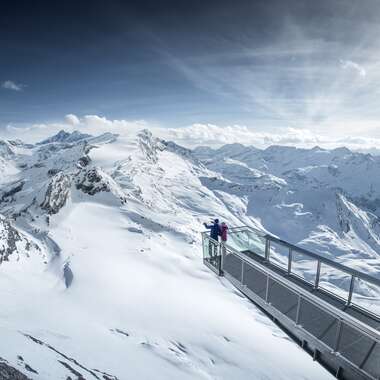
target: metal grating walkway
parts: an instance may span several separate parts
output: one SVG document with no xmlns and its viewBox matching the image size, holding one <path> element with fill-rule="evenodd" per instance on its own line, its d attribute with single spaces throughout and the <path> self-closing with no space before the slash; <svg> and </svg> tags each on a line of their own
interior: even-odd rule
<svg viewBox="0 0 380 380">
<path fill-rule="evenodd" d="M 380 379 L 380 324 L 379 309 L 380 281 L 376 279 L 271 236 L 247 227 L 231 229 L 228 245 L 219 243 L 209 237 L 207 233 L 203 233 L 203 251 L 205 264 L 219 275 L 223 275 L 269 315 L 306 350 L 317 360 L 340 379 Z"/>
</svg>

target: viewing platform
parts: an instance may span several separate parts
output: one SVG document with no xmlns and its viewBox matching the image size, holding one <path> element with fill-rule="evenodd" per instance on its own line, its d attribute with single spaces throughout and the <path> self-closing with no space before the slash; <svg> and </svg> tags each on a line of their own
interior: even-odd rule
<svg viewBox="0 0 380 380">
<path fill-rule="evenodd" d="M 257 230 L 246 226 L 230 228 L 227 244 L 210 238 L 208 232 L 202 233 L 204 263 L 217 274 L 226 278 L 253 302 L 268 314 L 285 331 L 320 363 L 339 379 L 365 379 L 380 380 L 380 280 L 361 272 Z"/>
</svg>

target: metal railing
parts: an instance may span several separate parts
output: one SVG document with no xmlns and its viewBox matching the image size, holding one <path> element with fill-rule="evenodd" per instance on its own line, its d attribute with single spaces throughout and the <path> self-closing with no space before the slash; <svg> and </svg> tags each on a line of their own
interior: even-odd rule
<svg viewBox="0 0 380 380">
<path fill-rule="evenodd" d="M 366 313 L 380 320 L 380 279 L 374 277 L 350 267 L 345 266 L 335 261 L 294 245 L 269 234 L 264 233 L 247 226 L 244 226 L 230 229 L 229 240 L 236 241 L 236 235 L 246 235 L 249 244 L 241 245 L 241 249 L 234 248 L 239 251 L 249 251 L 262 257 L 269 263 L 290 276 L 294 276 L 311 285 L 315 289 L 326 293 L 345 301 L 346 305 Z M 256 239 L 261 239 L 262 249 L 257 244 L 252 247 L 249 243 L 249 239 L 253 237 Z M 373 297 L 363 295 L 364 290 L 371 291 L 372 289 Z"/>
<path fill-rule="evenodd" d="M 355 293 L 355 280 L 359 279 L 375 286 L 380 285 L 380 281 L 356 270 L 345 266 L 269 235 L 244 226 L 230 229 L 228 244 L 220 243 L 210 238 L 207 233 L 203 233 L 204 263 L 219 275 L 223 275 L 280 323 L 284 328 L 303 342 L 307 342 L 313 349 L 314 358 L 336 373 L 337 377 L 348 379 L 380 379 L 380 332 L 363 321 L 356 318 L 315 294 L 310 288 L 330 294 L 340 300 L 344 299 L 346 306 L 354 307 L 352 303 Z M 326 287 L 322 271 L 324 265 L 329 269 L 338 270 L 349 277 L 346 297 Z M 316 265 L 314 273 L 307 264 L 312 259 Z M 359 311 L 373 315 L 375 314 L 358 305 Z M 247 252 L 261 257 L 261 261 L 253 259 Z M 279 255 L 280 248 L 288 252 L 287 256 Z M 289 276 L 297 278 L 299 283 L 292 281 Z M 297 255 L 303 255 L 301 261 L 297 259 Z M 301 284 L 308 284 L 307 288 Z"/>
</svg>

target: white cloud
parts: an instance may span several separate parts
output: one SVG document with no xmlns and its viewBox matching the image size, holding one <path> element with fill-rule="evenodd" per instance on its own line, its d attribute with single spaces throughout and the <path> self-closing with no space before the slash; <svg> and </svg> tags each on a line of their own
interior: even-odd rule
<svg viewBox="0 0 380 380">
<path fill-rule="evenodd" d="M 211 124 L 193 124 L 192 126 L 181 128 L 162 129 L 159 134 L 167 139 L 171 139 L 190 147 L 200 145 L 218 146 L 233 143 L 239 143 L 247 145 L 253 145 L 257 147 L 264 148 L 271 145 L 291 145 L 300 146 L 309 145 L 314 146 L 323 143 L 324 139 L 320 136 L 313 133 L 305 129 L 285 128 L 277 133 L 271 133 L 256 131 L 245 126 L 236 125 L 223 127 Z"/>
<path fill-rule="evenodd" d="M 67 124 L 74 126 L 80 124 L 80 121 L 76 115 L 72 114 L 67 114 L 64 119 Z"/>
<path fill-rule="evenodd" d="M 112 120 L 96 115 L 87 115 L 80 117 L 73 114 L 65 115 L 64 121 L 56 123 L 36 124 L 24 127 L 8 125 L 3 133 L 4 138 L 14 139 L 19 138 L 27 142 L 39 141 L 54 134 L 63 129 L 67 131 L 79 130 L 81 132 L 96 135 L 106 132 L 110 132 L 125 135 L 134 134 L 140 130 L 146 128 L 150 129 L 155 136 L 174 141 L 181 145 L 191 148 L 202 145 L 216 147 L 232 143 L 240 143 L 246 145 L 252 145 L 259 148 L 265 148 L 272 145 L 282 145 L 309 148 L 317 146 L 328 149 L 345 146 L 353 150 L 380 154 L 380 138 L 355 135 L 334 137 L 316 133 L 309 129 L 287 128 L 280 128 L 273 132 L 266 132 L 240 125 L 222 126 L 198 123 L 186 127 L 176 128 L 165 128 L 155 125 L 149 124 L 143 120 L 134 121 L 120 120 Z"/>
<path fill-rule="evenodd" d="M 350 60 L 340 60 L 341 67 L 344 69 L 352 70 L 357 72 L 360 75 L 358 76 L 365 77 L 367 74 L 365 68 L 357 63 Z"/>
<path fill-rule="evenodd" d="M 22 91 L 25 86 L 26 85 L 18 84 L 10 80 L 7 80 L 2 83 L 1 87 L 8 90 L 18 91 Z"/>
</svg>

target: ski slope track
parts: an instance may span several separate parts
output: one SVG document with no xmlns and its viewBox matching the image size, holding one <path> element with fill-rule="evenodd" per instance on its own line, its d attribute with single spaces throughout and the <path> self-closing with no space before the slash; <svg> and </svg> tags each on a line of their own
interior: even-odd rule
<svg viewBox="0 0 380 380">
<path fill-rule="evenodd" d="M 232 225 L 248 225 L 274 234 L 363 271 L 379 276 L 380 212 L 380 158 L 339 149 L 330 151 L 317 148 L 304 150 L 274 146 L 264 150 L 230 144 L 215 151 L 205 146 L 190 151 L 172 142 L 163 141 L 144 130 L 136 134 L 115 135 L 108 133 L 95 137 L 78 132 L 68 133 L 63 131 L 37 144 L 28 144 L 21 141 L 0 141 L 0 379 L 249 379 L 330 379 L 331 375 L 318 365 L 261 312 L 223 279 L 219 279 L 202 264 L 201 239 L 202 223 L 216 216 Z"/>
</svg>

